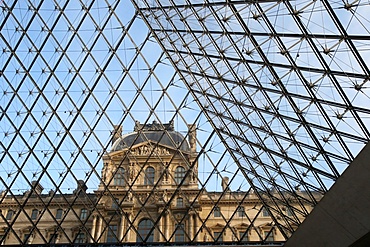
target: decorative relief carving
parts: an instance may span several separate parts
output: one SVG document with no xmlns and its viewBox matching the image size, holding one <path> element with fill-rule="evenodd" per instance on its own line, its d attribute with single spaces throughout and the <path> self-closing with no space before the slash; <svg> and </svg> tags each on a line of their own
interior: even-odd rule
<svg viewBox="0 0 370 247">
<path fill-rule="evenodd" d="M 163 147 L 153 147 L 145 145 L 144 145 L 132 150 L 132 153 L 135 155 L 148 155 L 152 154 L 157 155 L 169 155 L 170 153 L 171 152 L 167 149 Z"/>
</svg>

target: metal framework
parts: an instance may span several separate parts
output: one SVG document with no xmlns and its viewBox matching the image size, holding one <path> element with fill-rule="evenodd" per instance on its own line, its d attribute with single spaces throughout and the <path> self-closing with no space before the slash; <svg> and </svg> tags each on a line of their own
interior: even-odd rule
<svg viewBox="0 0 370 247">
<path fill-rule="evenodd" d="M 369 72 L 370 44 L 369 19 L 370 3 L 366 1 L 223 1 L 163 0 L 119 1 L 115 0 L 77 1 L 5 1 L 0 1 L 0 176 L 1 204 L 9 196 L 16 197 L 28 191 L 34 181 L 55 192 L 49 202 L 38 196 L 43 203 L 42 215 L 48 213 L 48 206 L 53 199 L 68 194 L 78 180 L 84 180 L 91 192 L 101 184 L 102 156 L 110 150 L 115 125 L 122 125 L 125 132 L 132 131 L 136 120 L 146 124 L 154 120 L 160 124 L 175 121 L 175 128 L 187 136 L 187 126 L 194 123 L 197 130 L 199 194 L 194 197 L 199 198 L 204 190 L 227 194 L 219 186 L 223 177 L 230 177 L 228 185 L 232 191 L 246 191 L 255 193 L 264 206 L 253 218 L 246 214 L 248 229 L 256 229 L 255 222 L 265 208 L 274 224 L 286 240 L 302 222 L 301 216 L 306 217 L 317 202 L 317 194 L 324 195 L 369 140 L 370 112 Z M 13 232 L 23 244 L 18 232 L 12 230 L 12 222 L 2 217 L 7 225 L 7 233 Z M 32 193 L 25 201 L 20 202 L 15 217 L 21 213 Z M 38 224 L 30 216 L 31 230 L 39 233 Z M 222 217 L 225 231 L 236 212 L 230 218 Z M 96 202 L 85 202 L 90 205 L 99 213 Z M 164 208 L 168 208 L 176 196 L 172 196 Z M 160 220 L 153 219 L 153 232 Z M 150 204 L 147 200 L 142 203 L 143 210 Z M 248 194 L 238 200 L 241 206 Z M 291 215 L 286 215 L 285 208 L 291 208 Z M 80 199 L 77 193 L 71 205 Z M 105 185 L 106 193 L 115 198 Z M 55 223 L 62 227 L 62 223 L 54 218 Z M 260 244 L 267 238 L 260 235 Z M 306 191 L 306 197 L 296 191 Z M 195 164 L 187 164 L 190 170 Z M 196 200 L 187 202 L 192 206 Z M 179 182 L 178 191 L 183 190 Z M 242 243 L 238 236 L 235 241 Z"/>
</svg>

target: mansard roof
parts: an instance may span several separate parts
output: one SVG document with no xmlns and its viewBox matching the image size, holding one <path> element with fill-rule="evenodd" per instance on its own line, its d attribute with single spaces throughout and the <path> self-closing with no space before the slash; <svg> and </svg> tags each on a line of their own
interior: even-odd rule
<svg viewBox="0 0 370 247">
<path fill-rule="evenodd" d="M 135 125 L 134 132 L 126 134 L 119 138 L 113 143 L 111 151 L 118 151 L 123 149 L 128 148 L 141 143 L 146 143 L 149 141 L 161 145 L 188 152 L 190 151 L 189 145 L 187 141 L 183 135 L 179 132 L 174 130 L 172 123 L 162 125 L 157 123 L 155 121 L 151 124 L 141 124 L 137 121 Z"/>
</svg>

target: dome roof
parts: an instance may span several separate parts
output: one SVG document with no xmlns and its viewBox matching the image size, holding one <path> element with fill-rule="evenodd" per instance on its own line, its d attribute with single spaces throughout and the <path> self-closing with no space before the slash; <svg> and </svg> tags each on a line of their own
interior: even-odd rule
<svg viewBox="0 0 370 247">
<path fill-rule="evenodd" d="M 189 152 L 190 150 L 189 145 L 182 134 L 176 131 L 168 131 L 164 132 L 163 130 L 146 130 L 148 131 L 135 132 L 124 135 L 116 140 L 113 145 L 111 151 L 116 151 L 149 141 L 151 141 L 158 144 L 176 149 L 178 148 L 183 151 Z M 178 146 L 181 142 L 181 146 L 179 148 Z"/>
</svg>

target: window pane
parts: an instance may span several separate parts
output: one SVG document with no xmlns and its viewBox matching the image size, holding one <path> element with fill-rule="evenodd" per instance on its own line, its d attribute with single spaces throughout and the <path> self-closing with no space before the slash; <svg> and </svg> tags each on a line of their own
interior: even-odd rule
<svg viewBox="0 0 370 247">
<path fill-rule="evenodd" d="M 148 167 L 147 169 L 146 167 L 145 173 L 144 184 L 147 185 L 154 185 L 155 171 L 156 170 L 152 167 Z"/>
<path fill-rule="evenodd" d="M 63 214 L 63 210 L 61 209 L 57 209 L 56 214 L 56 219 L 61 219 Z"/>
<path fill-rule="evenodd" d="M 177 198 L 177 204 L 176 202 L 177 206 L 178 207 L 183 207 L 183 198 Z"/>
<path fill-rule="evenodd" d="M 24 243 L 28 243 L 28 238 L 29 240 L 30 234 L 28 233 L 26 234 L 24 234 L 23 239 L 23 241 Z"/>
<path fill-rule="evenodd" d="M 11 220 L 14 214 L 14 211 L 12 210 L 8 210 L 6 217 L 6 220 Z"/>
<path fill-rule="evenodd" d="M 244 207 L 243 206 L 239 206 L 237 210 L 238 212 L 238 216 L 241 217 L 245 217 L 246 216 Z"/>
<path fill-rule="evenodd" d="M 176 224 L 175 238 L 175 242 L 184 242 L 185 240 L 184 224 L 180 223 L 182 224 Z"/>
<path fill-rule="evenodd" d="M 36 220 L 38 215 L 38 210 L 37 209 L 33 209 L 31 214 L 31 218 L 32 220 Z"/>
<path fill-rule="evenodd" d="M 181 166 L 178 166 L 175 170 L 175 182 L 178 184 L 180 184 L 183 179 L 185 176 L 185 168 Z"/>
<path fill-rule="evenodd" d="M 218 242 L 223 241 L 223 237 L 222 232 L 214 232 L 214 240 L 216 241 L 220 241 Z"/>
<path fill-rule="evenodd" d="M 264 236 L 266 241 L 274 241 L 274 236 L 273 231 L 264 231 Z"/>
<path fill-rule="evenodd" d="M 153 223 L 151 220 L 147 219 L 142 219 L 138 225 L 138 229 L 137 242 L 147 241 L 145 242 L 153 242 L 154 240 L 154 231 L 151 231 L 152 227 L 153 227 Z M 146 241 L 147 236 L 148 238 Z"/>
<path fill-rule="evenodd" d="M 121 167 L 120 167 L 114 177 L 114 182 L 113 182 L 115 186 L 124 186 L 125 182 L 124 178 L 125 174 L 125 169 Z"/>
<path fill-rule="evenodd" d="M 117 237 L 118 227 L 117 225 L 109 225 L 107 236 L 107 243 L 111 243 L 116 242 L 118 241 Z"/>
<path fill-rule="evenodd" d="M 58 234 L 51 234 L 50 236 L 49 243 L 54 244 L 55 244 L 58 237 Z"/>
<path fill-rule="evenodd" d="M 214 217 L 221 217 L 220 207 L 219 209 L 219 207 L 215 207 L 214 210 Z"/>
<path fill-rule="evenodd" d="M 85 243 L 85 233 L 81 233 L 81 232 L 77 234 L 75 241 L 75 243 Z"/>
<path fill-rule="evenodd" d="M 81 220 L 85 220 L 87 217 L 87 209 L 81 209 L 80 218 Z"/>
<path fill-rule="evenodd" d="M 239 237 L 240 241 L 248 241 L 248 232 L 244 231 L 239 231 Z"/>
</svg>

